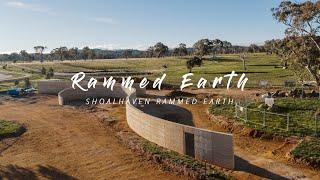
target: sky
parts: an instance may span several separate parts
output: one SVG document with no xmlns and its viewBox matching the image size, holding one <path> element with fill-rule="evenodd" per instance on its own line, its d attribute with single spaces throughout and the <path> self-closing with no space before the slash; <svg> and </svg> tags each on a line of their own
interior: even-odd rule
<svg viewBox="0 0 320 180">
<path fill-rule="evenodd" d="M 281 0 L 158 0 L 0 0 L 0 53 L 6 53 L 23 50 L 34 52 L 33 47 L 37 45 L 47 46 L 47 52 L 56 47 L 64 46 L 81 48 L 85 46 L 92 48 L 112 49 L 131 48 L 143 50 L 159 41 L 167 45 L 171 48 L 176 46 L 180 43 L 185 43 L 190 47 L 198 40 L 203 38 L 227 40 L 235 45 L 248 45 L 252 43 L 263 44 L 264 40 L 283 37 L 285 27 L 274 19 L 270 9 L 280 4 Z"/>
</svg>

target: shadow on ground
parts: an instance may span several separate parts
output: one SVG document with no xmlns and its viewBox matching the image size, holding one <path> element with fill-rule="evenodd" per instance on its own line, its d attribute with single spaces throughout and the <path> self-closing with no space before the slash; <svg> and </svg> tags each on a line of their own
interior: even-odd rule
<svg viewBox="0 0 320 180">
<path fill-rule="evenodd" d="M 252 164 L 246 160 L 241 158 L 242 157 L 236 156 L 235 157 L 235 166 L 236 164 L 235 170 L 240 171 L 246 172 L 264 178 L 271 179 L 284 180 L 288 180 L 288 178 L 282 176 L 269 171 L 268 170 L 257 166 Z"/>
<path fill-rule="evenodd" d="M 231 58 L 217 57 L 211 58 L 213 57 L 209 58 L 207 58 L 203 60 L 210 61 L 215 61 L 219 63 L 226 62 L 243 62 L 238 58 Z"/>
<path fill-rule="evenodd" d="M 26 179 L 31 180 L 36 180 L 40 178 L 38 177 L 44 177 L 48 179 L 71 180 L 75 180 L 77 179 L 73 177 L 52 166 L 45 166 L 39 165 L 37 169 L 38 170 L 34 170 L 22 167 L 15 165 L 10 165 L 6 166 L 0 166 L 0 180 L 5 179 L 24 180 Z"/>
<path fill-rule="evenodd" d="M 237 73 L 238 75 L 243 73 L 248 74 L 266 74 L 269 72 L 263 71 L 258 72 L 252 71 L 236 71 L 236 75 Z M 227 71 L 223 72 L 203 72 L 203 74 L 207 74 L 218 75 L 224 75 L 232 73 L 230 72 L 232 71 L 227 72 Z"/>
</svg>

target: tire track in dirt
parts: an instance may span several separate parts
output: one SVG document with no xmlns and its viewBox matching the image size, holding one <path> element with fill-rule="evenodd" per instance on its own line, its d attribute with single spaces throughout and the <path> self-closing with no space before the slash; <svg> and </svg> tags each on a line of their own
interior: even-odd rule
<svg viewBox="0 0 320 180">
<path fill-rule="evenodd" d="M 63 107 L 57 106 L 57 98 L 53 96 L 49 98 L 45 97 L 38 97 L 37 103 L 29 104 L 26 102 L 16 102 L 8 101 L 0 105 L 0 119 L 13 120 L 25 124 L 27 128 L 27 132 L 20 137 L 12 146 L 4 151 L 0 155 L 0 176 L 17 176 L 19 171 L 30 177 L 46 177 L 50 176 L 59 177 L 63 176 L 68 177 L 74 177 L 82 179 L 110 179 L 114 178 L 121 179 L 181 179 L 182 177 L 176 176 L 162 171 L 150 162 L 144 160 L 119 144 L 116 137 L 89 113 L 77 110 L 71 107 Z M 4 143 L 0 142 L 0 150 Z"/>
</svg>

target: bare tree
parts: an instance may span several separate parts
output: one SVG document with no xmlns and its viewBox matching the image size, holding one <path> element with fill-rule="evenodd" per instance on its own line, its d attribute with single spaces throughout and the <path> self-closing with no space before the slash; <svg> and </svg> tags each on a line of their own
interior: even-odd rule
<svg viewBox="0 0 320 180">
<path fill-rule="evenodd" d="M 246 63 L 246 55 L 247 57 L 246 53 L 241 53 L 239 56 L 243 63 L 243 68 L 245 72 L 247 70 Z"/>
</svg>

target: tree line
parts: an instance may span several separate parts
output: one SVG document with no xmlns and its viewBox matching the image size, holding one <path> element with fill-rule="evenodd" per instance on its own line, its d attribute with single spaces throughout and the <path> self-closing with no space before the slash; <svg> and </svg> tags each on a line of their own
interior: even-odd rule
<svg viewBox="0 0 320 180">
<path fill-rule="evenodd" d="M 264 47 L 253 44 L 249 46 L 233 46 L 230 42 L 224 41 L 217 39 L 213 40 L 205 39 L 201 39 L 195 43 L 192 47 L 187 47 L 187 44 L 181 43 L 175 48 L 171 49 L 166 45 L 161 42 L 156 43 L 154 46 L 151 46 L 146 50 L 126 49 L 114 50 L 90 49 L 89 47 L 85 47 L 81 49 L 76 47 L 70 48 L 64 47 L 59 47 L 52 50 L 48 53 L 44 53 L 48 47 L 39 45 L 34 47 L 34 52 L 29 53 L 25 50 L 22 50 L 18 53 L 4 54 L 0 54 L 0 62 L 18 62 L 39 61 L 41 62 L 46 61 L 61 60 L 59 61 L 68 60 L 82 60 L 105 59 L 128 58 L 149 58 L 153 57 L 157 58 L 169 56 L 185 56 L 196 55 L 201 57 L 205 55 L 224 54 L 236 53 L 251 52 L 266 52 Z"/>
</svg>

